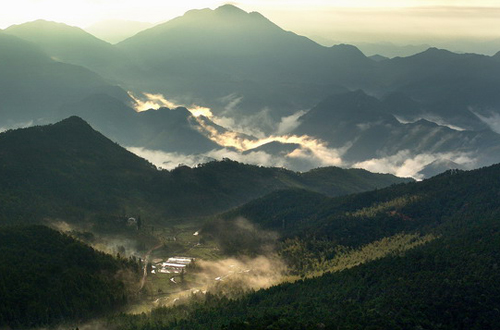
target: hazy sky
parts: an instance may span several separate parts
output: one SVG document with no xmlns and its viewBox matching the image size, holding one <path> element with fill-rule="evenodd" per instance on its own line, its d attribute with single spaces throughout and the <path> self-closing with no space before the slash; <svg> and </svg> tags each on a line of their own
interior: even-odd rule
<svg viewBox="0 0 500 330">
<path fill-rule="evenodd" d="M 312 37 L 319 37 L 341 42 L 354 41 L 370 41 L 379 40 L 409 42 L 424 42 L 430 39 L 467 37 L 488 39 L 500 37 L 500 0 L 271 0 L 242 0 L 230 2 L 247 11 L 258 11 L 285 29 Z M 81 27 L 86 27 L 99 21 L 111 19 L 122 19 L 155 23 L 165 21 L 184 14 L 188 9 L 207 8 L 215 8 L 229 1 L 205 0 L 8 0 L 0 0 L 2 4 L 0 14 L 0 28 L 5 28 L 11 25 L 39 19 L 51 20 Z"/>
</svg>

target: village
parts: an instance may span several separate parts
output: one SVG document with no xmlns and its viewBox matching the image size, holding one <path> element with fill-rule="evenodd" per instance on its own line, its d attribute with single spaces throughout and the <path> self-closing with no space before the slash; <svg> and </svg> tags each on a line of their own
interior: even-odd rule
<svg viewBox="0 0 500 330">
<path fill-rule="evenodd" d="M 173 257 L 167 259 L 167 261 L 163 261 L 162 259 L 154 259 L 152 267 L 151 274 L 163 273 L 166 274 L 178 274 L 185 273 L 188 267 L 194 263 L 195 258 L 187 257 L 181 257 L 177 256 Z"/>
</svg>

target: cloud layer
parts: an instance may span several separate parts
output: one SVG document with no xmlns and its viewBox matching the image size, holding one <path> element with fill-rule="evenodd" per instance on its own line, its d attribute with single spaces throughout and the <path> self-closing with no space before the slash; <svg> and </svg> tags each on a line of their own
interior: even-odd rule
<svg viewBox="0 0 500 330">
<path fill-rule="evenodd" d="M 457 164 L 464 168 L 472 168 L 477 165 L 477 161 L 473 155 L 464 152 L 432 153 L 416 153 L 409 150 L 400 150 L 394 154 L 352 163 L 343 159 L 344 154 L 353 146 L 354 140 L 339 148 L 331 148 L 325 141 L 306 135 L 289 135 L 300 123 L 300 118 L 307 111 L 300 111 L 282 118 L 278 123 L 272 123 L 269 114 L 270 109 L 264 109 L 256 114 L 237 122 L 229 116 L 237 110 L 242 98 L 233 94 L 227 96 L 223 102 L 227 105 L 220 116 L 215 116 L 209 108 L 193 105 L 187 107 L 192 113 L 197 124 L 194 128 L 222 147 L 200 154 L 171 153 L 129 146 L 128 150 L 148 160 L 158 167 L 169 170 L 183 164 L 192 167 L 205 162 L 227 158 L 244 163 L 272 167 L 282 167 L 298 171 L 305 171 L 319 167 L 332 166 L 361 168 L 378 173 L 388 173 L 403 177 L 424 178 L 420 172 L 429 165 L 439 161 L 445 161 Z M 182 106 L 158 94 L 143 93 L 141 98 L 134 97 L 139 111 L 162 106 L 172 108 Z M 500 120 L 497 114 L 487 117 L 475 113 L 480 119 L 489 124 L 492 130 L 500 132 Z M 275 134 L 267 136 L 256 128 L 257 123 L 264 123 L 275 127 Z M 464 129 L 449 124 L 440 118 L 428 115 L 426 119 L 458 131 Z M 358 129 L 366 129 L 375 123 L 358 124 Z"/>
</svg>

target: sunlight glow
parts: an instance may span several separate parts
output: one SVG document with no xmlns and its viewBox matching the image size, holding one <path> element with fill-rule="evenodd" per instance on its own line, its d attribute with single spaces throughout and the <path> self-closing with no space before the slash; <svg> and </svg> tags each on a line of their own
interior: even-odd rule
<svg viewBox="0 0 500 330">
<path fill-rule="evenodd" d="M 190 0 L 178 2 L 157 0 L 81 0 L 5 0 L 0 11 L 0 30 L 11 25 L 41 19 L 59 22 L 84 28 L 106 20 L 125 20 L 158 24 L 182 15 L 192 9 L 210 8 L 214 9 L 226 3 L 231 3 L 248 12 L 257 11 L 284 29 L 303 35 L 328 45 L 339 43 L 376 42 L 390 42 L 402 44 L 417 43 L 425 43 L 439 46 L 439 42 L 445 39 L 456 39 L 467 38 L 489 40 L 500 38 L 500 30 L 491 27 L 500 26 L 500 0 L 479 0 L 472 2 L 468 0 L 270 0 L 242 0 L 232 1 L 210 0 Z"/>
</svg>

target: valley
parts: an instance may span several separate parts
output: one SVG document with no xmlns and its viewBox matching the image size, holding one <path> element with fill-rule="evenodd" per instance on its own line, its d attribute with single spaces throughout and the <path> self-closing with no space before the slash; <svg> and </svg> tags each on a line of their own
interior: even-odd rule
<svg viewBox="0 0 500 330">
<path fill-rule="evenodd" d="M 335 38 L 305 37 L 252 8 L 271 6 L 253 1 L 193 9 L 171 19 L 151 22 L 112 20 L 83 27 L 53 21 L 41 9 L 41 1 L 30 1 L 25 11 L 42 16 L 1 28 L 0 33 L 0 330 L 202 330 L 327 329 L 462 330 L 496 329 L 500 323 L 500 203 L 500 47 L 493 30 L 476 38 L 455 35 L 407 46 L 370 40 L 353 44 L 341 42 L 325 46 L 314 41 Z M 463 22 L 490 9 L 486 22 L 493 22 L 500 5 L 471 7 L 437 1 L 424 7 L 414 4 L 354 0 L 355 7 L 315 3 L 318 24 L 329 25 L 359 16 L 357 30 L 369 26 L 367 17 L 405 13 L 405 29 L 418 20 L 422 38 Z M 76 0 L 71 15 L 104 16 L 115 6 L 111 1 Z M 134 15 L 146 8 L 168 18 L 185 3 L 134 6 Z M 282 14 L 306 7 L 299 1 L 279 7 Z M 133 2 L 123 2 L 113 14 L 120 16 Z M 435 22 L 438 11 L 443 24 L 430 28 L 423 21 Z M 0 14 L 0 25 L 10 15 L 8 8 Z M 172 13 L 159 13 L 161 6 L 170 6 Z M 465 49 L 477 47 L 478 53 L 455 51 Z M 98 15 L 83 9 L 100 8 Z M 345 35 L 343 27 L 333 34 Z"/>
</svg>

